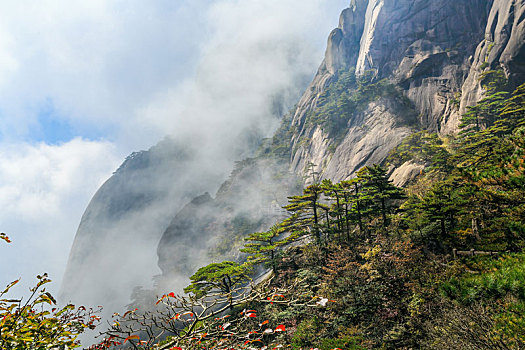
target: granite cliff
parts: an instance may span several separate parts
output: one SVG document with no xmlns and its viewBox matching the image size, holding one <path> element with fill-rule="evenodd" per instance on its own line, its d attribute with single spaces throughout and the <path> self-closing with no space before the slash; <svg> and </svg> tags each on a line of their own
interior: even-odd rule
<svg viewBox="0 0 525 350">
<path fill-rule="evenodd" d="M 295 172 L 302 172 L 307 164 L 314 163 L 323 177 L 339 180 L 346 179 L 366 163 L 379 163 L 404 137 L 415 129 L 426 129 L 444 134 L 457 133 L 461 114 L 483 96 L 483 72 L 501 69 L 514 86 L 524 80 L 524 5 L 522 1 L 508 0 L 495 1 L 485 0 L 452 1 L 448 0 L 356 0 L 341 14 L 340 25 L 330 35 L 325 59 L 312 83 L 301 99 L 291 122 L 291 128 L 295 129 L 291 140 L 294 151 L 291 157 L 291 164 Z M 358 76 L 370 72 L 378 79 L 388 79 L 402 95 L 410 101 L 410 109 L 402 105 L 399 98 L 381 98 L 370 103 L 366 110 L 349 116 L 343 141 L 335 140 L 319 125 L 307 125 L 308 114 L 320 107 L 320 98 L 341 72 L 353 68 Z M 405 123 L 416 113 L 418 121 L 409 126 Z"/>
</svg>

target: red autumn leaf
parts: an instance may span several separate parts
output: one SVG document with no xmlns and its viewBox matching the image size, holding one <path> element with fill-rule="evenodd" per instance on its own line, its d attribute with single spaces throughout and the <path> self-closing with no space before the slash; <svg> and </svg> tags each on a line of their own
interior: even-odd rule
<svg viewBox="0 0 525 350">
<path fill-rule="evenodd" d="M 7 243 L 11 243 L 11 241 L 8 236 L 4 233 L 0 233 L 0 239 L 4 240 Z"/>
<path fill-rule="evenodd" d="M 275 330 L 276 332 L 280 331 L 279 332 L 283 331 L 283 333 L 286 329 L 284 325 L 278 325 Z"/>
<path fill-rule="evenodd" d="M 261 326 L 269 323 L 269 320 L 266 320 L 264 321 L 259 325 Z"/>
<path fill-rule="evenodd" d="M 175 297 L 175 296 L 174 292 L 170 292 L 168 295 L 168 297 L 176 298 Z"/>
<path fill-rule="evenodd" d="M 182 350 L 182 348 L 178 347 L 173 347 L 168 350 Z"/>
<path fill-rule="evenodd" d="M 141 339 L 138 337 L 140 336 L 135 335 L 134 335 L 127 337 L 124 341 L 125 344 L 128 340 L 136 339 L 137 340 Z"/>
<path fill-rule="evenodd" d="M 254 313 L 249 313 L 245 315 L 247 316 L 245 317 L 256 317 L 256 314 Z"/>
</svg>

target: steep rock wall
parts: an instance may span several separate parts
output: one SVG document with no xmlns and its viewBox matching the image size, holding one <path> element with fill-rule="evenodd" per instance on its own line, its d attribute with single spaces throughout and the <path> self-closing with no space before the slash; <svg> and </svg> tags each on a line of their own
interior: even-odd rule
<svg viewBox="0 0 525 350">
<path fill-rule="evenodd" d="M 61 290 L 61 299 L 85 305 L 104 305 L 106 311 L 110 313 L 123 307 L 129 302 L 130 292 L 136 285 L 151 285 L 151 278 L 158 270 L 155 252 L 157 245 L 173 214 L 196 195 L 219 185 L 221 176 L 200 168 L 195 162 L 195 150 L 167 139 L 147 151 L 133 153 L 94 195 L 82 217 L 70 254 Z"/>
<path fill-rule="evenodd" d="M 509 80 L 511 89 L 522 83 L 525 79 L 525 3 L 521 0 L 495 0 L 487 20 L 484 37 L 478 45 L 471 59 L 472 63 L 467 77 L 462 87 L 460 113 L 465 113 L 467 107 L 474 104 L 482 98 L 484 91 L 482 84 L 482 74 L 489 70 L 502 69 Z"/>
<path fill-rule="evenodd" d="M 326 57 L 312 83 L 303 96 L 289 126 L 293 133 L 291 140 L 291 165 L 294 172 L 304 173 L 307 165 L 313 163 L 322 177 L 339 180 L 351 177 L 359 166 L 381 161 L 411 130 L 422 129 L 448 134 L 457 132 L 461 116 L 469 105 L 475 104 L 484 94 L 480 76 L 488 69 L 503 69 L 510 82 L 515 85 L 524 82 L 525 58 L 524 3 L 520 0 L 369 0 L 365 1 L 352 1 L 351 6 L 342 13 L 339 28 L 333 31 L 328 40 Z M 390 100 L 382 98 L 370 104 L 364 112 L 359 112 L 349 119 L 343 141 L 336 140 L 320 126 L 312 126 L 305 122 L 309 114 L 321 107 L 320 98 L 337 76 L 338 71 L 354 69 L 358 76 L 371 71 L 378 80 L 386 78 L 410 101 L 409 105 L 394 97 Z M 418 122 L 411 125 L 408 121 L 415 116 Z"/>
</svg>

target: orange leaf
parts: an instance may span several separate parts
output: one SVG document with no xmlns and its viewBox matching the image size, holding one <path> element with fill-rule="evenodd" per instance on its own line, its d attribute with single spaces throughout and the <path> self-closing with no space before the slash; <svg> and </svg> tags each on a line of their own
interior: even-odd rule
<svg viewBox="0 0 525 350">
<path fill-rule="evenodd" d="M 166 295 L 163 295 L 156 303 L 157 306 L 165 297 L 166 299 Z"/>
<path fill-rule="evenodd" d="M 138 337 L 140 336 L 135 335 L 134 335 L 127 337 L 124 341 L 125 344 L 128 340 L 136 339 L 137 340 L 141 339 Z"/>
</svg>

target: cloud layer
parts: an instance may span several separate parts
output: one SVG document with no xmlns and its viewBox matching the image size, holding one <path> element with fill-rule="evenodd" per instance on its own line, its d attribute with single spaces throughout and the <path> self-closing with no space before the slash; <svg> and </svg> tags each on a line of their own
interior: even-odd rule
<svg viewBox="0 0 525 350">
<path fill-rule="evenodd" d="M 29 281 L 35 273 L 50 272 L 55 280 L 60 280 L 70 245 L 84 208 L 98 187 L 130 152 L 150 147 L 167 134 L 197 142 L 205 153 L 204 158 L 213 160 L 227 172 L 232 160 L 243 154 L 237 137 L 247 129 L 269 134 L 276 123 L 276 112 L 292 105 L 320 63 L 329 31 L 336 26 L 339 13 L 348 1 L 291 0 L 243 1 L 239 0 L 121 1 L 8 0 L 0 2 L 0 203 L 0 231 L 8 232 L 15 242 L 11 246 L 0 245 L 0 265 L 10 267 L 0 278 L 0 286 L 22 275 Z"/>
<path fill-rule="evenodd" d="M 34 283 L 36 274 L 48 272 L 54 280 L 59 280 L 63 273 L 69 250 L 73 240 L 73 232 L 90 197 L 118 164 L 120 160 L 115 153 L 115 146 L 107 142 L 95 142 L 77 139 L 61 145 L 36 144 L 38 145 L 20 144 L 4 145 L 0 150 L 0 213 L 1 230 L 8 233 L 14 243 L 8 245 L 0 244 L 0 266 L 3 266 L 0 282 L 3 285 L 18 278 L 23 277 L 21 284 L 25 290 Z"/>
</svg>

